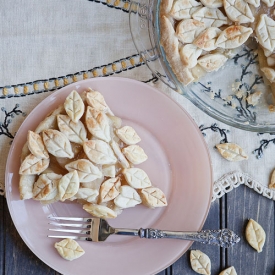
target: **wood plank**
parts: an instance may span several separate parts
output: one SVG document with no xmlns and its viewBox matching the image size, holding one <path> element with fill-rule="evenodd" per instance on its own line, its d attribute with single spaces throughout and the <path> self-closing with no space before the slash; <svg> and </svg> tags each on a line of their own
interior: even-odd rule
<svg viewBox="0 0 275 275">
<path fill-rule="evenodd" d="M 9 213 L 6 201 L 4 201 L 4 206 L 2 212 L 4 219 L 4 231 L 3 229 L 5 244 L 5 253 L 1 251 L 4 256 L 4 272 L 1 273 L 4 275 L 26 275 L 24 274 L 33 275 L 56 275 L 56 272 L 49 267 L 36 257 L 26 245 L 21 238 L 18 233 L 13 223 Z"/>
<path fill-rule="evenodd" d="M 176 275 L 180 275 L 195 274 L 191 267 L 189 258 L 190 256 L 190 250 L 194 250 L 197 249 L 208 255 L 211 260 L 212 264 L 211 271 L 212 274 L 218 274 L 218 270 L 220 269 L 220 248 L 216 246 L 205 245 L 194 242 L 192 245 L 184 255 L 171 266 L 171 273 L 166 274 Z M 219 200 L 217 200 L 211 204 L 210 210 L 203 229 L 220 229 L 220 220 L 219 216 L 220 212 L 220 205 Z M 164 275 L 163 273 L 159 273 L 159 275 Z"/>
<path fill-rule="evenodd" d="M 0 219 L 1 217 L 0 226 L 0 273 L 1 275 L 4 274 L 4 267 L 5 269 L 4 262 L 5 251 L 4 236 L 4 206 L 5 198 L 2 196 L 0 196 Z"/>
<path fill-rule="evenodd" d="M 274 274 L 275 268 L 275 242 L 274 219 L 275 215 L 274 206 L 274 201 L 268 199 L 260 195 L 250 188 L 243 186 L 241 186 L 227 194 L 227 222 L 232 228 L 241 238 L 240 243 L 227 251 L 226 267 L 229 266 L 234 265 L 238 275 L 257 275 L 261 274 L 270 275 Z M 251 218 L 258 222 L 264 229 L 266 233 L 266 242 L 262 252 L 260 254 L 249 245 L 245 238 L 245 228 L 249 218 Z"/>
</svg>

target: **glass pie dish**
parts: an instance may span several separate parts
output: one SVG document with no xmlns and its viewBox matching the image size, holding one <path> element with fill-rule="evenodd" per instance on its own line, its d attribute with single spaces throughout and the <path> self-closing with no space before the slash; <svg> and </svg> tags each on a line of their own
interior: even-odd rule
<svg viewBox="0 0 275 275">
<path fill-rule="evenodd" d="M 275 115 L 274 110 L 270 106 L 273 104 L 270 89 L 265 83 L 258 64 L 258 55 L 253 42 L 248 47 L 245 43 L 234 56 L 226 62 L 224 66 L 219 70 L 214 72 L 208 73 L 197 81 L 185 86 L 178 80 L 167 60 L 165 52 L 160 43 L 160 26 L 159 17 L 161 0 L 138 0 L 140 1 L 131 3 L 129 15 L 131 33 L 135 45 L 142 58 L 152 72 L 157 77 L 172 89 L 180 93 L 205 113 L 218 120 L 231 126 L 245 130 L 257 132 L 275 132 Z M 259 91 L 263 93 L 256 105 L 251 101 L 251 95 Z M 241 93 L 236 92 L 241 89 Z"/>
</svg>

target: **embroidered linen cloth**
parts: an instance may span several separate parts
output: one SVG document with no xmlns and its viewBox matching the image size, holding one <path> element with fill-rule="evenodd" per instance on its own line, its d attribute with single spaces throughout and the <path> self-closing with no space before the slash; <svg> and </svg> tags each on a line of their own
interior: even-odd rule
<svg viewBox="0 0 275 275">
<path fill-rule="evenodd" d="M 1 34 L 0 45 L 1 49 L 0 54 L 1 69 L 0 80 L 0 146 L 1 150 L 0 169 L 0 183 L 1 193 L 4 194 L 5 166 L 10 146 L 17 131 L 24 119 L 32 110 L 35 106 L 57 89 L 69 83 L 92 77 L 114 75 L 134 79 L 145 82 L 159 89 L 171 97 L 187 111 L 198 125 L 207 144 L 211 155 L 215 182 L 213 200 L 241 184 L 245 184 L 260 194 L 274 200 L 275 192 L 268 188 L 271 173 L 275 166 L 273 159 L 275 148 L 275 137 L 270 134 L 260 134 L 248 132 L 231 127 L 213 119 L 201 111 L 181 95 L 172 90 L 156 78 L 141 60 L 132 40 L 129 27 L 129 16 L 128 9 L 129 1 L 114 1 L 62 0 L 54 1 L 14 0 L 12 5 L 7 1 L 1 1 L 0 18 L 0 28 Z M 238 143 L 248 155 L 249 159 L 241 162 L 230 162 L 222 158 L 214 145 L 225 142 Z"/>
</svg>

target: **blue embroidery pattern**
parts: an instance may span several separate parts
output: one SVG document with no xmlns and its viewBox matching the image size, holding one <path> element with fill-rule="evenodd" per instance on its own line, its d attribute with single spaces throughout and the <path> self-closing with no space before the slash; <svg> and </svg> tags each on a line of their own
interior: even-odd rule
<svg viewBox="0 0 275 275">
<path fill-rule="evenodd" d="M 275 138 L 271 139 L 264 139 L 260 140 L 260 146 L 251 152 L 254 154 L 255 154 L 256 158 L 259 159 L 263 157 L 263 151 L 265 148 L 266 150 L 270 143 L 271 144 L 275 144 Z M 262 135 L 262 133 L 258 133 L 258 135 Z M 275 134 L 271 134 L 269 135 L 273 135 Z"/>
<path fill-rule="evenodd" d="M 201 91 L 205 93 L 212 93 L 213 100 L 214 99 L 222 100 L 225 107 L 229 106 L 234 107 L 237 112 L 237 117 L 244 120 L 250 122 L 255 123 L 257 118 L 256 112 L 252 110 L 256 107 L 248 103 L 247 98 L 255 92 L 255 86 L 263 83 L 263 77 L 257 74 L 254 74 L 253 77 L 248 79 L 248 76 L 251 76 L 252 74 L 251 66 L 257 64 L 258 64 L 257 57 L 258 59 L 258 55 L 254 53 L 254 50 L 244 47 L 242 52 L 233 57 L 234 64 L 241 68 L 240 78 L 235 80 L 235 90 L 243 92 L 239 94 L 237 93 L 231 94 L 230 96 L 224 97 L 222 95 L 222 88 L 215 92 L 211 86 L 213 82 L 208 82 L 205 84 L 198 82 L 198 84 L 202 87 Z M 238 63 L 241 61 L 244 63 L 240 65 Z"/>
<path fill-rule="evenodd" d="M 0 135 L 3 135 L 8 137 L 11 139 L 15 138 L 14 137 L 14 136 L 11 132 L 10 134 L 9 126 L 12 122 L 12 119 L 16 116 L 20 115 L 21 114 L 22 116 L 26 116 L 26 114 L 20 110 L 17 108 L 19 108 L 19 104 L 16 104 L 14 108 L 10 111 L 9 112 L 3 107 L 2 106 L 1 111 L 5 113 L 5 117 L 3 122 L 0 122 Z"/>
<path fill-rule="evenodd" d="M 203 124 L 199 126 L 200 131 L 202 132 L 203 136 L 207 136 L 206 135 L 205 131 L 208 130 L 212 130 L 214 132 L 218 132 L 220 135 L 222 139 L 221 139 L 220 143 L 228 143 L 227 133 L 231 132 L 230 131 L 226 129 L 222 129 L 219 127 L 218 127 L 217 123 L 213 123 L 211 126 L 205 127 Z"/>
</svg>

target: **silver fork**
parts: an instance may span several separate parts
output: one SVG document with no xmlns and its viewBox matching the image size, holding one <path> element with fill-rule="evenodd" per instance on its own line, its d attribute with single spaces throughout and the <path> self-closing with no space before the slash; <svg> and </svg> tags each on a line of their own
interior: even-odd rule
<svg viewBox="0 0 275 275">
<path fill-rule="evenodd" d="M 78 235 L 47 235 L 51 238 L 69 238 L 82 241 L 89 241 L 98 242 L 105 241 L 110 235 L 114 234 L 119 235 L 138 236 L 141 238 L 153 239 L 168 238 L 185 240 L 196 241 L 205 244 L 209 244 L 216 245 L 227 248 L 239 242 L 240 240 L 239 236 L 229 229 L 213 230 L 204 230 L 197 232 L 168 231 L 149 228 L 145 229 L 142 228 L 138 229 L 114 228 L 108 224 L 106 220 L 98 218 L 84 218 L 62 217 L 57 217 L 49 216 L 48 218 L 55 221 L 48 224 L 63 228 L 50 228 L 49 231 L 54 231 L 77 234 Z M 82 222 L 80 223 L 64 223 L 59 221 L 65 221 Z M 73 227 L 79 229 L 66 229 L 66 227 Z"/>
</svg>

